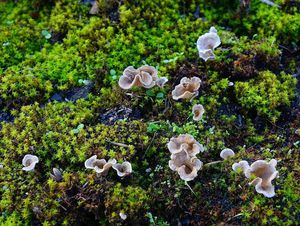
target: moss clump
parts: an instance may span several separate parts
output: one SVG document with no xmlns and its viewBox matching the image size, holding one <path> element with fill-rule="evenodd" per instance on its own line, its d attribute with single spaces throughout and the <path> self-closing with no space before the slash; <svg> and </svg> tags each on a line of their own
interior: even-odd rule
<svg viewBox="0 0 300 226">
<path fill-rule="evenodd" d="M 126 214 L 129 222 L 138 222 L 142 223 L 140 216 L 145 215 L 147 210 L 150 208 L 149 205 L 150 198 L 148 194 L 143 188 L 130 186 L 123 188 L 119 182 L 115 187 L 110 189 L 110 192 L 105 201 L 105 207 L 110 210 L 108 214 L 110 223 L 114 223 L 121 222 L 120 213 Z"/>
<path fill-rule="evenodd" d="M 300 193 L 296 186 L 299 182 L 299 136 L 293 132 L 300 128 L 299 101 L 295 98 L 296 80 L 290 74 L 296 74 L 299 66 L 299 14 L 296 1 L 274 0 L 281 8 L 270 6 L 259 0 L 245 1 L 163 0 L 97 0 L 99 11 L 93 15 L 89 14 L 92 1 L 57 0 L 53 1 L 20 0 L 0 2 L 0 120 L 15 117 L 10 122 L 1 120 L 0 141 L 0 225 L 119 225 L 123 224 L 138 225 L 181 225 L 254 224 L 284 224 L 291 225 L 299 223 L 298 198 Z M 185 133 L 192 134 L 206 149 L 199 157 L 204 164 L 220 159 L 220 151 L 225 147 L 233 149 L 237 155 L 232 159 L 205 166 L 188 186 L 168 166 L 170 155 L 166 145 L 170 138 Z M 251 160 L 277 158 L 280 177 L 275 180 L 276 197 L 268 199 L 256 193 L 242 174 L 233 173 L 231 167 L 234 161 Z M 148 64 L 157 68 L 160 76 L 167 76 L 169 80 L 164 88 L 121 90 L 116 83 L 126 66 L 138 67 Z M 95 154 L 100 158 L 116 158 L 118 162 L 130 161 L 134 172 L 129 176 L 120 179 L 112 169 L 106 177 L 98 177 L 95 172 L 84 168 L 84 161 Z M 199 58 L 196 46 L 197 38 L 209 30 L 210 26 L 215 26 L 223 42 L 214 52 L 217 59 L 205 62 Z M 174 101 L 170 93 L 183 77 L 199 77 L 202 81 L 198 96 L 191 101 Z M 22 156 L 30 153 L 38 156 L 40 161 L 33 172 L 22 171 Z M 203 119 L 197 122 L 192 120 L 192 108 L 193 104 L 202 104 L 205 109 Z M 49 176 L 55 166 L 62 172 L 62 181 L 56 181 Z M 121 220 L 120 213 L 128 215 L 126 220 Z M 50 102 L 53 98 L 63 102 Z M 76 98 L 82 95 L 86 100 Z"/>
<path fill-rule="evenodd" d="M 257 79 L 252 79 L 247 82 L 236 82 L 235 87 L 235 91 L 236 97 L 239 103 L 248 110 L 255 109 L 259 115 L 266 115 L 274 121 L 279 117 L 280 113 L 277 107 L 284 106 L 289 106 L 292 100 L 295 96 L 295 91 L 296 79 L 291 76 L 286 74 L 283 72 L 277 76 L 270 71 L 260 72 Z"/>
</svg>

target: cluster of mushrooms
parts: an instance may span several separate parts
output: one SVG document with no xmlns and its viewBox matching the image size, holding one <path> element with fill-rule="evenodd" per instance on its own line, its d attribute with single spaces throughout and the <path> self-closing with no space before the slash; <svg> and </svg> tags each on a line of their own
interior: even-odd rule
<svg viewBox="0 0 300 226">
<path fill-rule="evenodd" d="M 197 158 L 196 155 L 204 151 L 203 145 L 197 142 L 194 137 L 188 134 L 182 134 L 177 137 L 171 138 L 167 146 L 171 154 L 169 164 L 170 169 L 177 172 L 182 180 L 190 181 L 197 177 L 197 173 L 203 166 L 202 161 Z M 240 167 L 247 178 L 255 178 L 249 185 L 254 185 L 257 192 L 262 194 L 266 197 L 271 197 L 275 196 L 274 187 L 271 182 L 278 176 L 278 171 L 275 169 L 277 162 L 274 158 L 269 162 L 262 160 L 256 160 L 251 166 L 245 161 L 233 164 L 232 169 L 236 172 Z M 157 69 L 151 66 L 146 65 L 136 69 L 132 65 L 126 68 L 119 80 L 119 86 L 123 89 L 128 90 L 135 86 L 147 88 L 151 88 L 156 85 L 162 88 L 168 80 L 166 77 L 159 78 Z M 218 35 L 215 27 L 211 27 L 208 33 L 206 33 L 200 36 L 197 41 L 197 47 L 200 57 L 205 61 L 215 59 L 214 51 L 221 43 L 220 37 Z M 199 89 L 201 85 L 201 79 L 195 76 L 191 78 L 183 77 L 171 93 L 174 100 L 178 100 L 183 99 L 192 100 L 199 95 Z M 192 108 L 193 120 L 197 121 L 201 120 L 205 110 L 201 104 L 195 104 Z M 230 149 L 226 148 L 220 152 L 220 157 L 226 160 L 235 155 L 235 153 Z M 233 86 L 233 83 L 228 84 Z"/>
<path fill-rule="evenodd" d="M 182 134 L 177 137 L 171 138 L 167 145 L 168 149 L 171 154 L 169 164 L 170 169 L 177 172 L 182 180 L 186 181 L 190 181 L 196 178 L 198 172 L 203 166 L 203 162 L 197 158 L 197 154 L 204 151 L 203 145 L 197 142 L 192 135 L 186 134 Z M 268 162 L 264 160 L 258 160 L 250 165 L 247 161 L 241 161 L 232 165 L 234 171 L 242 170 L 246 178 L 255 178 L 248 184 L 254 185 L 257 192 L 267 197 L 273 197 L 275 194 L 274 187 L 272 184 L 272 180 L 279 176 L 276 169 L 277 161 L 273 159 Z M 128 90 L 135 86 L 147 88 L 151 88 L 157 85 L 158 87 L 163 88 L 168 79 L 164 77 L 159 78 L 157 69 L 151 66 L 145 65 L 135 69 L 132 65 L 126 68 L 119 80 L 119 86 L 123 89 Z M 111 167 L 116 171 L 118 176 L 123 177 L 132 173 L 132 165 L 127 161 L 120 164 L 114 159 L 104 160 L 106 159 L 97 159 L 96 154 L 85 161 L 85 168 L 94 170 L 98 176 L 106 176 Z M 199 55 L 204 61 L 211 60 L 215 58 L 213 50 L 221 44 L 220 38 L 215 28 L 211 27 L 209 32 L 199 37 L 197 44 Z M 185 99 L 192 99 L 198 96 L 201 83 L 200 78 L 196 77 L 189 78 L 183 77 L 172 92 L 172 97 L 174 100 Z M 26 171 L 30 171 L 34 170 L 35 166 L 39 161 L 38 157 L 34 155 L 28 154 L 23 157 L 22 163 L 24 167 L 22 169 Z M 201 120 L 205 110 L 201 104 L 195 104 L 192 108 L 193 120 L 197 121 Z M 220 152 L 220 157 L 227 160 L 236 154 L 230 149 L 226 148 Z M 61 173 L 57 168 L 53 168 L 53 172 L 50 176 L 57 181 L 61 181 L 62 177 Z"/>
<path fill-rule="evenodd" d="M 93 155 L 93 156 L 86 160 L 84 164 L 86 169 L 92 169 L 96 172 L 97 176 L 106 176 L 108 172 L 111 167 L 116 171 L 119 177 L 123 177 L 128 175 L 132 173 L 132 167 L 130 162 L 126 161 L 120 164 L 114 159 L 110 159 L 107 161 L 104 159 L 97 159 L 97 155 Z M 23 157 L 22 162 L 23 167 L 22 170 L 27 171 L 33 171 L 36 165 L 39 161 L 38 157 L 34 155 L 28 154 L 27 154 Z M 62 175 L 59 169 L 55 168 L 53 168 L 53 174 L 50 174 L 51 178 L 58 182 L 62 180 Z"/>
</svg>

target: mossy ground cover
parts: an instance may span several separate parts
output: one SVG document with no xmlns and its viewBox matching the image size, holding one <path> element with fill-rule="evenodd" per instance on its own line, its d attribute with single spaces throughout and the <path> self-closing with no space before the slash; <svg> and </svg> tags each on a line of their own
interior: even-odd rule
<svg viewBox="0 0 300 226">
<path fill-rule="evenodd" d="M 1 108 L 0 155 L 0 212 L 0 225 L 179 225 L 227 225 L 297 225 L 300 221 L 300 167 L 299 162 L 300 140 L 300 90 L 299 86 L 300 54 L 300 1 L 276 0 L 277 6 L 272 6 L 257 0 L 250 1 L 158 0 L 98 0 L 98 12 L 93 15 L 89 13 L 92 1 L 56 0 L 45 1 L 29 0 L 14 1 L 0 1 L 0 100 Z M 190 189 L 168 166 L 170 155 L 166 145 L 170 138 L 183 133 L 191 134 L 206 148 L 198 157 L 205 163 L 220 160 L 219 153 L 225 146 L 233 149 L 236 154 L 232 159 L 203 167 L 193 181 L 189 182 Z M 252 161 L 277 158 L 280 177 L 275 180 L 276 197 L 267 198 L 256 192 L 243 175 L 232 171 L 231 164 L 242 159 Z M 167 76 L 169 80 L 164 88 L 121 90 L 117 82 L 124 69 L 128 66 L 140 67 L 145 64 L 158 68 L 159 76 Z M 120 179 L 112 169 L 106 177 L 97 177 L 93 171 L 85 169 L 83 161 L 95 154 L 100 158 L 115 158 L 118 162 L 127 161 L 132 162 L 133 174 Z M 210 26 L 216 26 L 223 44 L 215 50 L 216 60 L 205 62 L 199 58 L 196 46 L 197 38 L 209 30 Z M 198 96 L 191 101 L 172 101 L 171 92 L 183 77 L 199 77 L 202 81 Z M 37 155 L 40 161 L 33 172 L 22 171 L 22 157 L 29 153 Z M 202 104 L 206 110 L 203 119 L 196 123 L 192 118 L 192 104 Z M 61 170 L 63 178 L 59 183 L 49 176 L 55 166 Z M 121 220 L 120 213 L 128 215 L 126 220 Z"/>
</svg>

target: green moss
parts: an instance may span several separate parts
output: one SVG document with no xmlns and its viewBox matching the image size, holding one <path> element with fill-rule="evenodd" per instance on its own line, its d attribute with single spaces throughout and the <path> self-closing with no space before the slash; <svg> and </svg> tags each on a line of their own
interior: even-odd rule
<svg viewBox="0 0 300 226">
<path fill-rule="evenodd" d="M 119 214 L 121 213 L 126 214 L 130 221 L 139 222 L 139 219 L 141 219 L 144 217 L 140 217 L 146 214 L 146 210 L 150 209 L 149 208 L 149 204 L 150 198 L 146 191 L 139 187 L 135 187 L 129 186 L 123 189 L 120 183 L 118 183 L 111 190 L 109 194 L 106 198 L 105 203 L 106 208 L 110 210 L 108 214 L 110 223 L 121 222 Z"/>
<path fill-rule="evenodd" d="M 237 82 L 235 85 L 235 93 L 239 103 L 248 110 L 255 109 L 259 115 L 266 115 L 274 121 L 279 117 L 281 111 L 278 111 L 278 107 L 290 105 L 292 99 L 294 98 L 295 94 L 296 79 L 291 76 L 286 74 L 282 72 L 277 76 L 269 71 L 265 71 L 258 74 L 258 80 L 254 79 L 250 80 L 247 82 Z"/>
<path fill-rule="evenodd" d="M 91 5 L 85 1 L 61 0 L 49 1 L 0 1 L 0 74 L 1 120 L 11 112 L 15 119 L 10 122 L 1 121 L 0 142 L 0 177 L 0 197 L 0 225 L 109 225 L 131 224 L 135 225 L 216 224 L 248 224 L 295 225 L 299 220 L 298 160 L 299 136 L 293 132 L 299 128 L 299 110 L 297 105 L 290 106 L 295 98 L 296 80 L 290 74 L 297 73 L 300 26 L 296 2 L 279 0 L 274 2 L 282 8 L 272 7 L 258 0 L 253 0 L 249 6 L 240 4 L 247 1 L 159 0 L 130 1 L 98 0 L 99 10 L 94 16 L 89 13 Z M 205 166 L 198 173 L 198 177 L 187 185 L 167 166 L 171 156 L 166 146 L 170 138 L 185 133 L 192 134 L 206 149 L 198 155 L 204 164 L 220 160 L 219 153 L 225 147 L 232 148 L 237 155 L 232 159 Z M 280 177 L 273 182 L 276 186 L 276 198 L 268 199 L 256 193 L 242 173 L 231 172 L 231 164 L 242 159 L 252 160 L 277 158 Z M 121 90 L 117 84 L 118 79 L 128 65 L 138 67 L 145 64 L 156 66 L 160 76 L 167 76 L 169 80 L 164 88 Z M 106 177 L 98 177 L 95 172 L 84 168 L 84 160 L 95 154 L 100 158 L 116 158 L 118 162 L 128 161 L 132 162 L 133 174 L 120 179 L 112 169 Z M 199 36 L 209 30 L 210 26 L 216 27 L 223 43 L 214 51 L 216 60 L 205 62 L 199 58 L 195 44 Z M 198 96 L 191 101 L 174 101 L 170 93 L 183 77 L 199 77 L 202 81 Z M 83 80 L 91 80 L 94 86 L 85 100 L 80 99 L 75 102 L 50 102 L 49 97 L 56 93 L 68 93 L 83 85 Z M 22 171 L 22 157 L 29 153 L 37 155 L 40 161 L 33 172 Z M 196 123 L 192 118 L 192 108 L 193 104 L 202 104 L 205 109 L 204 118 Z M 50 178 L 53 167 L 60 168 L 64 180 L 58 182 Z M 123 222 L 119 216 L 120 211 L 129 217 Z M 132 114 L 124 113 L 124 107 Z"/>
</svg>

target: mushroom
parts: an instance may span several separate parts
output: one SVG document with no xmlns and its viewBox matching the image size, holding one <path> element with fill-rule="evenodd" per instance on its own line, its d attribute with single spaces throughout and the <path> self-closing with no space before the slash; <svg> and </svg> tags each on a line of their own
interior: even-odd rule
<svg viewBox="0 0 300 226">
<path fill-rule="evenodd" d="M 108 171 L 113 165 L 114 164 L 116 164 L 116 160 L 114 159 L 112 159 L 108 160 L 108 162 L 104 159 L 97 159 L 97 158 L 96 154 L 85 161 L 85 167 L 88 169 L 94 169 L 96 171 L 97 175 L 99 175 L 103 176 L 107 175 Z"/>
<path fill-rule="evenodd" d="M 170 170 L 177 171 L 181 179 L 187 181 L 193 180 L 197 176 L 197 172 L 202 168 L 203 164 L 196 156 L 199 153 L 204 151 L 203 145 L 199 144 L 194 138 L 194 137 L 188 134 L 183 134 L 176 137 L 171 138 L 168 144 L 168 148 L 171 153 L 171 159 L 169 163 Z"/>
<path fill-rule="evenodd" d="M 193 120 L 197 121 L 201 120 L 203 115 L 205 111 L 203 106 L 201 104 L 197 104 L 193 106 L 192 110 L 193 116 Z"/>
<path fill-rule="evenodd" d="M 252 178 L 250 177 L 255 176 L 255 179 L 250 182 L 249 185 L 254 185 L 257 192 L 264 195 L 266 197 L 270 198 L 274 196 L 275 194 L 274 187 L 271 182 L 277 177 L 279 173 L 276 169 L 277 162 L 274 158 L 268 162 L 264 160 L 259 160 L 255 161 L 250 167 L 247 161 L 241 161 L 232 165 L 233 170 L 235 171 L 239 168 L 241 168 L 247 178 Z"/>
<path fill-rule="evenodd" d="M 234 163 L 232 166 L 232 169 L 235 171 L 237 171 L 240 167 L 241 169 L 247 178 L 248 176 L 249 178 L 247 171 L 248 173 L 248 170 L 250 167 L 248 162 L 243 160 L 238 163 Z"/>
<path fill-rule="evenodd" d="M 191 157 L 193 158 L 187 160 L 184 164 L 177 169 L 177 171 L 181 179 L 186 181 L 190 181 L 197 177 L 197 172 L 202 168 L 203 164 L 200 160 L 195 157 Z"/>
<path fill-rule="evenodd" d="M 119 177 L 123 177 L 128 175 L 132 173 L 132 167 L 130 162 L 126 161 L 121 164 L 117 164 L 119 163 L 113 165 L 112 167 L 116 170 Z"/>
<path fill-rule="evenodd" d="M 126 220 L 127 219 L 127 215 L 125 213 L 121 212 L 120 211 L 119 215 L 122 220 Z"/>
<path fill-rule="evenodd" d="M 98 13 L 99 13 L 99 5 L 97 1 L 98 0 L 93 1 L 91 2 L 92 6 L 89 12 L 89 14 L 94 15 Z"/>
<path fill-rule="evenodd" d="M 151 88 L 155 85 L 158 78 L 157 74 L 158 74 L 157 70 L 154 67 L 145 65 L 137 69 L 136 69 L 132 66 L 127 67 L 124 71 L 122 76 L 120 77 L 119 82 L 119 86 L 123 89 L 130 89 L 134 86 L 141 86 L 145 88 Z"/>
<path fill-rule="evenodd" d="M 53 174 L 50 174 L 50 177 L 57 182 L 61 182 L 63 178 L 62 179 L 62 174 L 60 170 L 56 168 L 53 168 Z"/>
<path fill-rule="evenodd" d="M 161 88 L 163 88 L 166 82 L 168 82 L 168 79 L 165 77 L 161 77 L 156 81 L 156 85 Z"/>
<path fill-rule="evenodd" d="M 27 171 L 33 171 L 35 167 L 35 166 L 39 161 L 38 157 L 34 155 L 28 154 L 26 154 L 23 158 L 22 163 L 24 167 L 23 166 L 22 170 Z"/>
<path fill-rule="evenodd" d="M 235 154 L 232 149 L 226 148 L 224 149 L 220 152 L 220 157 L 224 159 L 225 160 L 226 160 L 234 156 Z"/>
<path fill-rule="evenodd" d="M 174 100 L 183 99 L 190 99 L 195 97 L 199 94 L 198 90 L 200 87 L 201 80 L 197 77 L 187 78 L 188 77 L 183 77 L 180 82 L 180 84 L 178 84 L 172 92 L 172 97 Z"/>
<path fill-rule="evenodd" d="M 200 36 L 197 41 L 197 47 L 199 54 L 200 57 L 205 61 L 206 61 L 209 59 L 215 59 L 215 56 L 213 52 L 215 48 L 219 46 L 221 43 L 220 37 L 218 36 L 217 31 L 215 28 L 216 27 L 211 27 L 208 33 L 206 33 Z"/>
<path fill-rule="evenodd" d="M 251 164 L 250 168 L 248 172 L 251 175 L 257 176 L 256 177 L 252 182 L 248 183 L 255 186 L 255 190 L 259 193 L 264 195 L 266 197 L 270 198 L 274 196 L 275 194 L 274 187 L 272 184 L 272 180 L 278 177 L 278 172 L 276 169 L 277 162 L 274 158 L 268 162 L 264 160 L 258 160 L 252 164 Z"/>
<path fill-rule="evenodd" d="M 185 164 L 185 162 L 189 160 L 190 158 L 188 154 L 184 149 L 183 151 L 182 151 L 178 153 L 171 154 L 171 160 L 169 162 L 169 168 L 174 171 L 177 171 L 178 168 Z"/>
<path fill-rule="evenodd" d="M 175 138 L 176 137 L 171 138 L 167 145 L 168 148 L 171 154 L 175 154 L 180 152 L 182 151 L 186 151 L 189 156 L 192 157 L 196 156 L 199 152 L 203 152 L 204 150 L 204 149 L 203 145 L 202 145 L 196 141 L 192 135 L 186 134 L 182 134 Z"/>
</svg>

